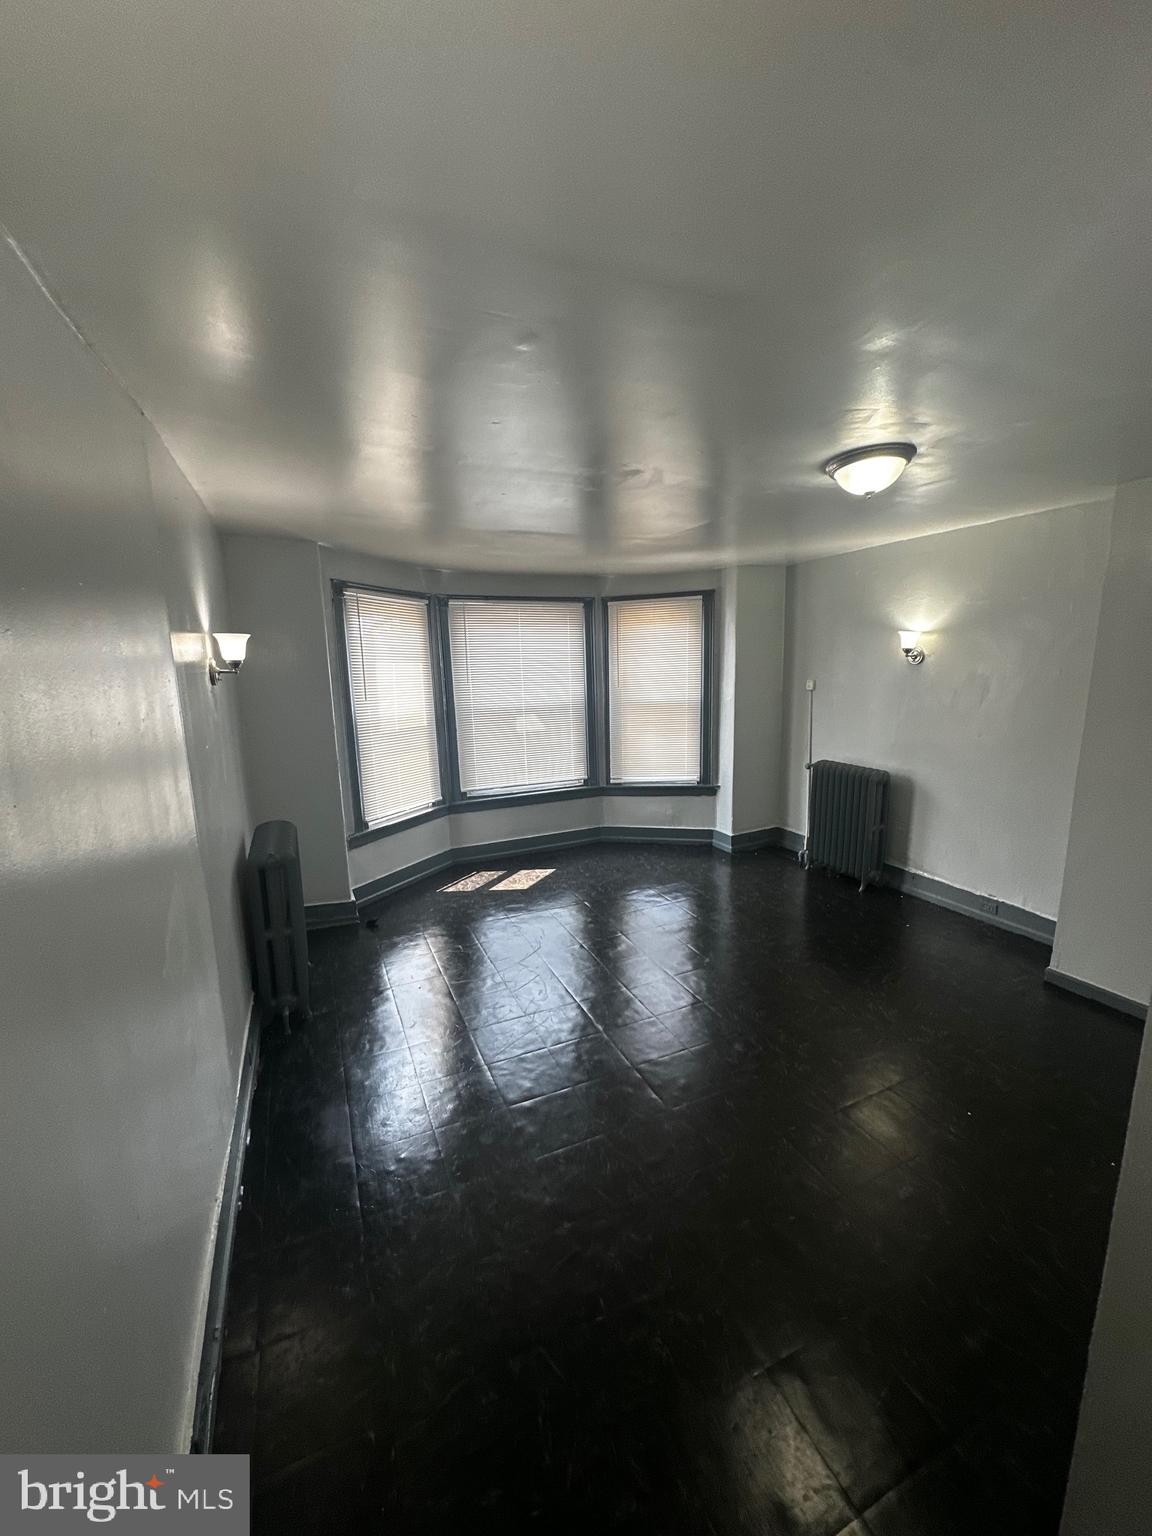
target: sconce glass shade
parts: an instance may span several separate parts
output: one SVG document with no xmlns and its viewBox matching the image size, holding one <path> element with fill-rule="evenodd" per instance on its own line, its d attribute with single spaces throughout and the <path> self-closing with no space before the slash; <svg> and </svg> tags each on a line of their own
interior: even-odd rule
<svg viewBox="0 0 1152 1536">
<path fill-rule="evenodd" d="M 246 650 L 250 635 L 246 633 L 230 632 L 215 632 L 213 636 L 222 662 L 232 666 L 240 666 L 245 660 Z"/>
<path fill-rule="evenodd" d="M 919 666 L 925 660 L 925 653 L 920 643 L 921 638 L 920 632 L 909 630 L 898 630 L 901 651 L 912 666 Z"/>
<path fill-rule="evenodd" d="M 890 487 L 902 474 L 917 452 L 915 445 L 908 443 L 887 443 L 851 450 L 833 457 L 823 466 L 826 473 L 849 495 L 869 497 Z"/>
</svg>

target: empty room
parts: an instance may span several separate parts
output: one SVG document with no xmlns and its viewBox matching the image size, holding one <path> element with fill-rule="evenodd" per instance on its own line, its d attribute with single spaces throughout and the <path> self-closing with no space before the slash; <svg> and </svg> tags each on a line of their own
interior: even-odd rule
<svg viewBox="0 0 1152 1536">
<path fill-rule="evenodd" d="M 1145 1536 L 1152 1524 L 1152 1080 L 1140 1049 L 1152 982 L 1152 181 L 1152 13 L 1128 0 L 936 5 L 475 0 L 252 0 L 241 6 L 9 0 L 0 59 L 0 970 L 4 978 L 0 1526 L 74 1528 L 153 1511 L 226 1532 L 639 1532 L 660 1536 Z"/>
</svg>

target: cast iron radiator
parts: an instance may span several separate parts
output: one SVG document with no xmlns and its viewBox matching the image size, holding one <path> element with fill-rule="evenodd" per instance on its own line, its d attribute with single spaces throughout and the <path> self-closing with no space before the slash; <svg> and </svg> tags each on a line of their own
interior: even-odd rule
<svg viewBox="0 0 1152 1536">
<path fill-rule="evenodd" d="M 297 830 L 289 821 L 271 821 L 260 824 L 254 831 L 245 869 L 245 899 L 257 1002 L 270 1013 L 298 1013 L 307 1018 L 309 1010 L 308 963 L 303 896 Z"/>
<path fill-rule="evenodd" d="M 885 840 L 890 774 L 886 771 L 822 759 L 810 765 L 809 804 L 809 831 L 804 860 L 809 868 L 822 868 L 851 876 L 860 882 L 860 889 L 881 877 L 884 865 Z"/>
</svg>

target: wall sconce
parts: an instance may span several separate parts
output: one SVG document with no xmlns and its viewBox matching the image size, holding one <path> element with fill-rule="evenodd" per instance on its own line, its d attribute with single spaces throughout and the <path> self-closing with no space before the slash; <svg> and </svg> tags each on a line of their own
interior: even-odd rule
<svg viewBox="0 0 1152 1536">
<path fill-rule="evenodd" d="M 925 653 L 920 644 L 920 632 L 909 630 L 898 631 L 901 650 L 910 664 L 915 666 L 921 664 L 925 658 Z"/>
<path fill-rule="evenodd" d="M 213 686 L 217 684 L 220 676 L 239 673 L 245 659 L 247 644 L 250 638 L 250 634 L 231 632 L 217 632 L 211 636 L 217 655 L 209 654 L 208 669 L 210 681 Z"/>
</svg>

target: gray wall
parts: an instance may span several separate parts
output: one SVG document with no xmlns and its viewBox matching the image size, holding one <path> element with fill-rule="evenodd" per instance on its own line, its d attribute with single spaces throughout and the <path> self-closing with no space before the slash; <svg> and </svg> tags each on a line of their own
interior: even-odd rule
<svg viewBox="0 0 1152 1536">
<path fill-rule="evenodd" d="M 1147 1215 L 1152 1208 L 1152 1055 L 1146 1041 L 1139 1065 L 1092 1341 L 1060 1536 L 1147 1536 L 1152 1508 L 1152 1319 L 1152 1228 Z"/>
<path fill-rule="evenodd" d="M 4 1176 L 0 1200 L 5 1276 L 0 1296 L 0 1448 L 6 1451 L 181 1449 L 187 1442 L 211 1251 L 249 999 L 234 915 L 233 867 L 246 827 L 230 701 L 212 699 L 190 636 L 203 627 L 227 628 L 207 519 L 139 413 L 54 308 L 7 244 L 0 243 L 0 613 L 0 964 L 5 996 L 0 1116 L 4 1129 Z"/>
<path fill-rule="evenodd" d="M 236 627 L 253 635 L 250 657 L 238 679 L 246 780 L 253 823 L 286 818 L 298 828 L 306 902 L 336 902 L 350 898 L 335 717 L 329 683 L 327 610 L 329 603 L 316 543 L 272 536 L 227 535 L 223 543 L 231 612 Z"/>
<path fill-rule="evenodd" d="M 1108 541 L 1109 511 L 1098 507 L 1065 509 L 792 567 L 756 567 L 612 579 L 583 576 L 532 577 L 435 571 L 270 536 L 229 536 L 225 548 L 235 621 L 269 640 L 241 677 L 250 800 L 255 819 L 285 815 L 300 825 L 309 903 L 345 900 L 351 890 L 453 848 L 616 824 L 747 832 L 782 824 L 802 832 L 806 818 L 807 676 L 817 678 L 814 753 L 886 765 L 895 776 L 890 858 L 903 866 L 1051 917 L 1057 909 Z M 329 591 L 333 578 L 419 591 L 570 595 L 707 586 L 717 588 L 719 794 L 715 800 L 660 796 L 469 812 L 396 833 L 348 852 L 345 838 L 354 825 L 339 700 L 342 686 Z M 927 664 L 910 669 L 899 654 L 895 631 L 904 625 L 929 630 Z"/>
<path fill-rule="evenodd" d="M 1152 817 L 1148 806 L 1152 779 L 1152 480 L 1119 487 L 1077 784 L 1067 866 L 1052 964 L 1062 971 L 1145 1005 L 1152 990 Z M 1145 1536 L 1152 1507 L 1152 1391 L 1152 1228 L 1152 1056 L 1146 1039 L 1136 1083 L 1091 1349 L 1062 1530 L 1064 1536 Z"/>
<path fill-rule="evenodd" d="M 789 569 L 786 674 L 786 825 L 801 832 L 806 821 L 807 676 L 816 679 L 814 758 L 844 758 L 890 769 L 895 777 L 888 859 L 899 865 L 1050 917 L 1058 908 L 1109 534 L 1109 512 L 1098 507 L 1062 509 L 794 566 Z M 896 630 L 902 627 L 926 631 L 927 661 L 913 669 L 899 653 Z"/>
<path fill-rule="evenodd" d="M 153 502 L 158 518 L 161 569 L 164 579 L 199 851 L 204 868 L 224 1012 L 227 1020 L 230 1067 L 238 1074 L 252 997 L 250 968 L 245 945 L 241 874 L 250 831 L 241 752 L 236 678 L 225 678 L 218 687 L 205 686 L 209 634 L 233 626 L 228 610 L 219 539 L 208 521 L 204 507 L 158 437 L 149 430 L 147 447 Z M 260 655 L 264 642 L 257 637 L 253 654 Z"/>
<path fill-rule="evenodd" d="M 779 826 L 784 808 L 782 779 L 784 656 L 786 625 L 786 568 L 782 566 L 744 566 L 724 571 L 720 633 L 720 790 L 717 802 L 717 829 L 730 835 Z"/>
<path fill-rule="evenodd" d="M 1143 1005 L 1152 990 L 1152 816 L 1148 791 L 1152 778 L 1152 479 L 1123 485 L 1117 492 L 1109 560 L 1099 623 L 1052 964 L 1057 969 Z"/>
</svg>

